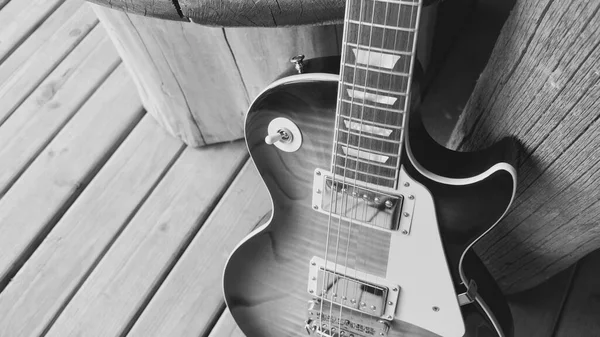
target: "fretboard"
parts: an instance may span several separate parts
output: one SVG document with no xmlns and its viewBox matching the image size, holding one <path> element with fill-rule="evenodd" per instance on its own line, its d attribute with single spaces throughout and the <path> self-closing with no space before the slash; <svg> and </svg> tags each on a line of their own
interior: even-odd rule
<svg viewBox="0 0 600 337">
<path fill-rule="evenodd" d="M 348 0 L 345 19 L 335 135 L 332 162 L 332 171 L 339 177 L 348 180 L 359 180 L 381 186 L 396 187 L 398 174 L 400 166 L 405 124 L 405 112 L 408 108 L 421 5 L 421 0 Z"/>
</svg>

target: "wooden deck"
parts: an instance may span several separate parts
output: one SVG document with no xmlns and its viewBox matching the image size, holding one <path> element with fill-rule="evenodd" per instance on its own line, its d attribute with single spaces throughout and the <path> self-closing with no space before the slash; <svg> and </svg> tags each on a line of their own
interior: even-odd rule
<svg viewBox="0 0 600 337">
<path fill-rule="evenodd" d="M 229 252 L 270 210 L 270 201 L 241 141 L 194 149 L 167 135 L 144 110 L 130 78 L 112 45 L 89 6 L 78 0 L 0 0 L 0 337 L 37 336 L 207 336 L 211 337 L 242 336 L 225 308 L 221 291 L 221 272 Z M 538 288 L 511 298 L 517 325 L 517 336 L 539 337 L 558 336 L 594 336 L 599 332 L 597 290 L 600 282 L 596 272 L 600 257 L 597 253 L 585 260 L 575 272 L 571 269 Z"/>
<path fill-rule="evenodd" d="M 228 336 L 235 333 L 235 326 L 225 311 L 220 282 L 221 272 L 228 254 L 270 209 L 269 199 L 241 141 L 194 150 L 167 135 L 143 109 L 131 79 L 89 5 L 80 1 L 44 0 L 0 1 L 0 233 L 0 336 L 206 336 Z"/>
</svg>

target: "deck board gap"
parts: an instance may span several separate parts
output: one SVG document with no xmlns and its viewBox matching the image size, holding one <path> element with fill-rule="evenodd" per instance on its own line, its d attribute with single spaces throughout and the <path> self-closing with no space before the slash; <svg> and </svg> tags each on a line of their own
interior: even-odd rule
<svg viewBox="0 0 600 337">
<path fill-rule="evenodd" d="M 58 8 L 63 5 L 66 0 L 62 0 L 56 4 L 42 17 L 37 21 L 30 27 L 19 41 L 10 49 L 8 51 L 3 57 L 0 57 L 0 65 L 17 49 L 29 38 L 31 34 L 39 28 Z M 7 1 L 6 3 L 0 3 L 0 11 L 6 5 L 11 1 Z"/>
<path fill-rule="evenodd" d="M 211 204 L 206 207 L 208 211 L 197 221 L 196 225 L 192 228 L 191 233 L 178 247 L 174 256 L 168 263 L 165 270 L 152 287 L 131 318 L 119 335 L 121 337 L 127 336 L 154 296 L 158 291 L 181 257 L 183 255 L 194 239 L 200 232 L 204 224 L 213 212 L 233 182 L 238 176 L 245 165 L 249 158 L 249 154 L 245 154 L 244 159 L 240 161 L 234 172 L 230 176 L 228 180 L 224 185 L 225 187 L 221 189 L 216 197 Z M 210 145 L 214 147 L 219 145 Z"/>
<path fill-rule="evenodd" d="M 43 144 L 19 171 L 15 175 L 15 177 L 8 182 L 4 188 L 0 188 L 0 200 L 5 195 L 21 176 L 37 158 L 47 147 L 60 132 L 95 93 L 102 85 L 116 70 L 122 62 L 120 60 L 106 73 L 89 93 L 72 111 L 69 116 L 48 138 Z M 2 126 L 1 122 L 0 126 Z"/>
<path fill-rule="evenodd" d="M 115 234 L 104 248 L 78 283 L 61 304 L 60 308 L 54 314 L 52 318 L 44 328 L 39 337 L 44 337 L 52 327 L 55 322 L 62 313 L 72 299 L 86 281 L 93 271 L 120 236 L 123 231 L 131 221 L 146 201 L 151 195 L 176 162 L 179 159 L 186 148 L 183 144 L 166 166 L 144 196 L 127 217 L 121 226 L 116 232 Z"/>
<path fill-rule="evenodd" d="M 90 29 L 84 32 L 79 40 L 71 46 L 71 49 L 60 57 L 54 65 L 47 69 L 45 74 L 39 78 L 37 80 L 22 96 L 21 98 L 17 100 L 15 105 L 9 110 L 6 116 L 2 119 L 0 119 L 0 128 L 17 109 L 30 97 L 32 93 L 36 91 L 41 84 L 46 80 L 55 69 L 59 67 L 62 62 L 67 58 L 69 54 L 79 46 L 90 33 L 96 29 L 103 29 L 99 24 L 97 18 Z"/>
<path fill-rule="evenodd" d="M 41 227 L 41 229 L 35 236 L 23 252 L 8 269 L 3 279 L 0 279 L 0 293 L 4 290 L 10 281 L 27 261 L 44 240 L 48 234 L 60 220 L 69 208 L 81 194 L 104 165 L 110 158 L 144 116 L 146 112 L 142 111 L 127 127 L 123 133 L 116 139 L 112 147 L 108 149 L 89 172 L 85 175 L 76 191 L 71 194 L 65 201 L 55 212 L 48 222 Z"/>
<path fill-rule="evenodd" d="M 223 302 L 221 306 L 215 313 L 215 315 L 213 319 L 208 323 L 206 325 L 205 333 L 197 337 L 209 337 L 215 327 L 223 314 L 225 314 L 227 308 L 224 301 Z"/>
</svg>

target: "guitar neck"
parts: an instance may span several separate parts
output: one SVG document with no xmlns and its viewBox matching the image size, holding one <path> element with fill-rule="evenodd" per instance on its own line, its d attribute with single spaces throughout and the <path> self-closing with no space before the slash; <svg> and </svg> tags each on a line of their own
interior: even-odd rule
<svg viewBox="0 0 600 337">
<path fill-rule="evenodd" d="M 418 28 L 421 10 L 421 0 L 348 0 L 345 18 L 341 69 L 336 116 L 336 126 L 332 159 L 332 170 L 340 179 L 361 181 L 387 187 L 396 188 L 401 161 L 402 145 L 405 132 L 406 112 L 409 108 L 409 101 L 416 49 Z"/>
</svg>

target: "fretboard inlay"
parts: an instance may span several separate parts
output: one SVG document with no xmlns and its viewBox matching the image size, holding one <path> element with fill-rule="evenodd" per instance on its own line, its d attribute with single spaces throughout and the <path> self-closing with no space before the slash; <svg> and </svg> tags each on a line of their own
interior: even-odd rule
<svg viewBox="0 0 600 337">
<path fill-rule="evenodd" d="M 348 179 L 353 179 L 388 187 L 395 187 L 400 166 L 406 116 L 409 100 L 421 5 L 421 0 L 348 0 L 345 24 L 341 66 L 334 153 L 332 159 L 332 169 L 334 173 Z"/>
</svg>

